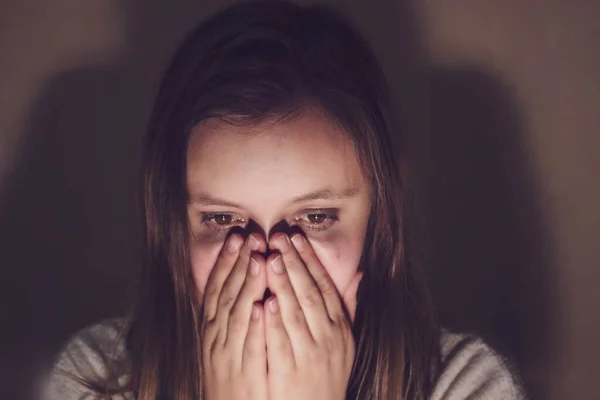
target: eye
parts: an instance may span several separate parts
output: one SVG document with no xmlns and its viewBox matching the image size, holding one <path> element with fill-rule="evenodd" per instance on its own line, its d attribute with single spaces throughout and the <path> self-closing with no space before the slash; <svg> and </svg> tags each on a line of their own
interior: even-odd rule
<svg viewBox="0 0 600 400">
<path fill-rule="evenodd" d="M 298 216 L 295 219 L 301 226 L 311 230 L 318 231 L 323 231 L 328 229 L 336 223 L 339 219 L 337 210 L 314 210 L 316 211 L 307 212 Z"/>
<path fill-rule="evenodd" d="M 234 214 L 226 213 L 202 213 L 202 223 L 211 229 L 217 232 L 224 231 L 234 226 L 238 226 L 243 224 L 247 221 L 242 217 L 238 216 Z"/>
</svg>

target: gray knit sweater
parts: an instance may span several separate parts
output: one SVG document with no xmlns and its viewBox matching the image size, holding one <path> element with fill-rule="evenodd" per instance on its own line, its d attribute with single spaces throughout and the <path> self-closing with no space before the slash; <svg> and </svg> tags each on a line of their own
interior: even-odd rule
<svg viewBox="0 0 600 400">
<path fill-rule="evenodd" d="M 73 376 L 90 381 L 110 381 L 112 387 L 119 387 L 127 380 L 127 360 L 122 357 L 125 353 L 123 343 L 117 340 L 122 322 L 117 319 L 106 321 L 82 330 L 70 340 L 58 358 L 53 370 L 45 377 L 43 400 L 65 400 L 100 399 L 101 397 L 83 385 Z M 505 360 L 479 339 L 475 337 L 444 332 L 441 339 L 442 369 L 431 396 L 431 400 L 487 399 L 524 400 L 525 396 L 518 381 L 510 371 Z M 112 396 L 112 400 L 129 400 L 135 398 L 130 392 L 122 395 Z M 116 356 L 118 361 L 108 372 L 107 360 L 114 360 Z"/>
</svg>

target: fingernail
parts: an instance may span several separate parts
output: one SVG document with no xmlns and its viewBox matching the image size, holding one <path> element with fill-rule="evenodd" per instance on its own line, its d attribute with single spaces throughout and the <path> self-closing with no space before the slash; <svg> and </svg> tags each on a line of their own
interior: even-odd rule
<svg viewBox="0 0 600 400">
<path fill-rule="evenodd" d="M 277 312 L 279 309 L 278 302 L 277 298 L 274 298 L 269 304 L 269 309 L 271 312 L 272 313 L 277 313 Z"/>
<path fill-rule="evenodd" d="M 228 240 L 227 245 L 227 249 L 230 253 L 234 253 L 238 252 L 241 247 L 242 243 L 243 245 L 243 240 L 237 235 L 232 235 Z"/>
<path fill-rule="evenodd" d="M 250 273 L 252 276 L 256 276 L 259 275 L 260 270 L 260 266 L 258 262 L 252 256 L 250 259 Z"/>
<path fill-rule="evenodd" d="M 281 238 L 279 239 L 278 240 L 278 248 L 281 252 L 285 252 L 288 251 L 291 243 L 289 238 L 288 235 L 283 234 Z"/>
<path fill-rule="evenodd" d="M 291 240 L 298 251 L 302 251 L 303 250 L 305 245 L 305 241 L 304 237 L 300 234 L 294 234 L 296 235 L 292 236 Z"/>
<path fill-rule="evenodd" d="M 274 273 L 278 274 L 282 274 L 284 268 L 281 255 L 278 255 L 276 258 L 271 261 L 271 267 Z"/>
<path fill-rule="evenodd" d="M 254 321 L 255 319 L 255 321 L 259 319 L 259 310 L 257 306 L 255 305 L 253 305 L 253 308 L 251 316 Z"/>
<path fill-rule="evenodd" d="M 249 245 L 250 249 L 254 251 L 258 250 L 260 246 L 260 242 L 256 239 L 254 235 L 251 234 L 248 238 Z"/>
</svg>

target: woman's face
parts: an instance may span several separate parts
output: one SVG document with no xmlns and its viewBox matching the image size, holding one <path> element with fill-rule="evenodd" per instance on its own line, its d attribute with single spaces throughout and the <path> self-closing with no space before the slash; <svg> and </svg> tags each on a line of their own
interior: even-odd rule
<svg viewBox="0 0 600 400">
<path fill-rule="evenodd" d="M 370 186 L 363 176 L 352 143 L 345 138 L 338 128 L 319 113 L 313 111 L 288 122 L 268 123 L 252 127 L 233 126 L 217 120 L 207 120 L 195 126 L 189 143 L 187 161 L 188 215 L 191 229 L 190 253 L 194 279 L 199 292 L 197 298 L 202 299 L 207 280 L 230 229 L 236 227 L 262 234 L 267 240 L 274 232 L 302 230 L 340 293 L 344 292 L 357 270 L 362 252 L 370 206 Z"/>
</svg>

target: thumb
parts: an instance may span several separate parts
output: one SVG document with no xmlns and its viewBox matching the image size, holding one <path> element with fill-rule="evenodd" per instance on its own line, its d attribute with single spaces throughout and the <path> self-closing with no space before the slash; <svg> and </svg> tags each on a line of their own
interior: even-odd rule
<svg viewBox="0 0 600 400">
<path fill-rule="evenodd" d="M 354 322 L 355 314 L 357 306 L 357 293 L 360 282 L 363 276 L 363 272 L 357 272 L 352 279 L 349 284 L 343 296 L 343 300 L 351 322 Z"/>
</svg>

